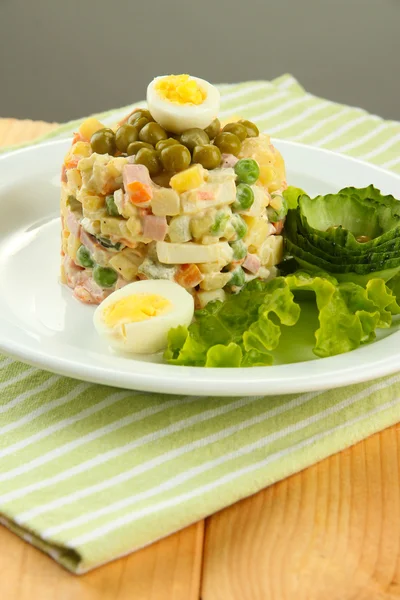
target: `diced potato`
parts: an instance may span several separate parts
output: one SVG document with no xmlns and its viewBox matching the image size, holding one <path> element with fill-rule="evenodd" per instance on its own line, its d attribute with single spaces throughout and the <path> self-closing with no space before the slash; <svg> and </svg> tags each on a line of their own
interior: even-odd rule
<svg viewBox="0 0 400 600">
<path fill-rule="evenodd" d="M 67 279 L 65 271 L 65 268 L 63 264 L 62 263 L 60 270 L 60 283 L 65 284 L 67 283 Z"/>
<path fill-rule="evenodd" d="M 226 298 L 226 292 L 222 289 L 217 290 L 207 291 L 198 292 L 197 297 L 200 308 L 204 308 L 209 302 L 216 300 L 220 300 L 218 301 L 224 302 Z"/>
<path fill-rule="evenodd" d="M 118 253 L 126 257 L 129 261 L 137 266 L 139 266 L 143 261 L 144 256 L 146 255 L 146 251 L 143 252 L 143 256 L 137 249 L 133 250 L 129 248 L 125 248 L 122 252 Z"/>
<path fill-rule="evenodd" d="M 257 249 L 263 244 L 269 234 L 270 230 L 270 226 L 267 220 L 255 217 L 243 216 L 243 217 L 246 222 L 248 227 L 248 231 L 244 239 L 248 247 L 252 246 Z"/>
<path fill-rule="evenodd" d="M 83 157 L 89 157 L 92 153 L 92 149 L 90 143 L 86 142 L 78 141 L 71 147 L 70 152 L 73 155 Z"/>
<path fill-rule="evenodd" d="M 176 243 L 182 243 L 190 241 L 192 237 L 190 229 L 190 217 L 183 215 L 172 218 L 169 225 L 168 234 L 171 242 Z"/>
<path fill-rule="evenodd" d="M 200 164 L 196 164 L 183 171 L 176 174 L 170 179 L 170 185 L 176 192 L 181 193 L 200 187 L 204 182 L 204 169 Z"/>
<path fill-rule="evenodd" d="M 127 158 L 125 157 L 116 157 L 112 159 L 111 159 L 107 166 L 107 170 L 108 170 L 110 176 L 116 179 L 121 178 L 121 183 L 122 181 L 122 172 L 124 167 L 128 162 Z"/>
<path fill-rule="evenodd" d="M 168 188 L 160 188 L 153 191 L 153 197 L 151 201 L 151 206 L 153 214 L 157 216 L 174 216 L 180 214 L 180 199 L 178 194 L 175 190 Z"/>
<path fill-rule="evenodd" d="M 231 277 L 231 273 L 212 272 L 212 273 L 204 274 L 204 279 L 200 284 L 200 288 L 206 291 L 214 290 L 225 287 L 229 281 Z"/>
<path fill-rule="evenodd" d="M 205 235 L 209 235 L 211 227 L 214 224 L 216 211 L 212 210 L 202 214 L 198 216 L 192 217 L 190 224 L 190 228 L 194 239 L 199 240 Z"/>
<path fill-rule="evenodd" d="M 109 263 L 125 280 L 129 281 L 133 280 L 136 276 L 138 271 L 138 265 L 130 261 L 128 257 L 121 252 L 117 254 L 110 259 Z"/>
<path fill-rule="evenodd" d="M 127 220 L 127 227 L 130 234 L 133 238 L 138 237 L 141 235 L 142 228 L 141 223 L 141 221 L 135 216 L 131 217 Z"/>
<path fill-rule="evenodd" d="M 278 235 L 270 235 L 264 242 L 259 249 L 258 254 L 262 265 L 266 267 L 270 267 L 280 263 L 282 261 L 283 253 L 283 237 Z"/>
<path fill-rule="evenodd" d="M 89 141 L 94 133 L 99 130 L 104 128 L 104 125 L 100 121 L 93 117 L 87 119 L 80 125 L 79 130 L 80 135 L 86 140 Z"/>
<path fill-rule="evenodd" d="M 101 220 L 101 234 L 111 236 L 123 237 L 123 233 L 125 233 L 128 231 L 127 224 L 124 220 L 117 218 L 112 217 L 108 217 Z"/>
<path fill-rule="evenodd" d="M 68 252 L 68 239 L 70 235 L 70 232 L 66 229 L 64 229 L 62 233 L 62 249 L 65 254 L 69 253 Z"/>
<path fill-rule="evenodd" d="M 211 273 L 218 272 L 225 266 L 227 265 L 229 261 L 227 260 L 220 259 L 220 260 L 214 262 L 206 263 L 199 264 L 198 266 L 201 272 L 205 274 Z"/>
<path fill-rule="evenodd" d="M 80 199 L 85 212 L 94 213 L 102 209 L 104 209 L 105 205 L 105 200 L 104 196 L 97 196 L 90 194 L 81 194 Z"/>
<path fill-rule="evenodd" d="M 201 243 L 204 245 L 208 245 L 217 243 L 221 240 L 220 239 L 218 236 L 214 236 L 210 235 L 212 236 L 205 236 L 201 239 Z"/>
<path fill-rule="evenodd" d="M 68 238 L 67 247 L 67 253 L 72 259 L 72 260 L 76 261 L 76 256 L 78 248 L 81 246 L 81 241 L 72 234 L 70 234 Z"/>
<path fill-rule="evenodd" d="M 69 189 L 72 193 L 76 193 L 80 188 L 82 184 L 82 178 L 80 173 L 78 169 L 77 168 L 73 168 L 66 171 L 66 175 Z"/>
</svg>

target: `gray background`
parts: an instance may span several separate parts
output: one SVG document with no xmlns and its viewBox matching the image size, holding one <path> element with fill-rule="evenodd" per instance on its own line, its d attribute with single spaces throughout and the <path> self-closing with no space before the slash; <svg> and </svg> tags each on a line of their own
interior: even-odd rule
<svg viewBox="0 0 400 600">
<path fill-rule="evenodd" d="M 160 74 L 188 72 L 214 82 L 236 82 L 244 80 L 269 79 L 290 71 L 311 92 L 337 101 L 360 106 L 388 118 L 400 119 L 400 0 L 67 0 L 0 0 L 0 116 L 61 121 L 128 104 L 144 98 L 147 84 L 153 77 Z"/>
</svg>

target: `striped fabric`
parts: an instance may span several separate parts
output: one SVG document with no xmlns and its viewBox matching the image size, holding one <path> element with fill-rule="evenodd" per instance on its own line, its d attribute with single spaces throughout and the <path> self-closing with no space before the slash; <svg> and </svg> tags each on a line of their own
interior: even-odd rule
<svg viewBox="0 0 400 600">
<path fill-rule="evenodd" d="M 370 383 L 330 391 L 280 397 L 210 398 L 171 396 L 125 391 L 84 383 L 31 368 L 4 356 L 0 358 L 0 521 L 25 539 L 41 548 L 73 572 L 81 573 L 145 545 L 202 518 L 380 430 L 400 420 L 400 374 Z M 221 86 L 223 118 L 239 114 L 257 121 L 261 128 L 275 136 L 325 147 L 370 161 L 400 173 L 400 123 L 385 121 L 360 109 L 343 106 L 317 98 L 305 92 L 292 76 L 284 76 L 272 82 L 256 82 Z M 75 121 L 57 130 L 55 135 L 68 135 L 77 126 Z M 100 117 L 110 121 L 127 109 L 104 114 Z"/>
</svg>

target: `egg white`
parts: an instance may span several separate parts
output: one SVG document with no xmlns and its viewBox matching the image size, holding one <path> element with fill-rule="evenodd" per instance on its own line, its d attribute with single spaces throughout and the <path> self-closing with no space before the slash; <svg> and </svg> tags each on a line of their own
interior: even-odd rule
<svg viewBox="0 0 400 600">
<path fill-rule="evenodd" d="M 179 134 L 188 129 L 193 128 L 198 128 L 205 129 L 219 115 L 220 101 L 220 93 L 212 84 L 200 78 L 190 77 L 205 91 L 207 95 L 203 103 L 198 105 L 190 104 L 180 104 L 174 103 L 160 96 L 156 88 L 158 81 L 169 76 L 162 76 L 154 79 L 149 85 L 147 89 L 147 102 L 148 108 L 154 119 L 166 130 L 176 134 Z"/>
<path fill-rule="evenodd" d="M 192 322 L 194 311 L 194 301 L 192 296 L 182 287 L 176 283 L 168 280 L 143 280 L 129 284 L 107 297 L 96 309 L 93 319 L 94 325 L 99 335 L 105 339 L 113 349 L 129 353 L 142 354 L 152 354 L 167 348 L 167 336 L 170 329 L 180 325 L 187 326 Z M 125 335 L 123 333 L 122 324 L 111 326 L 105 322 L 103 314 L 105 309 L 119 300 L 134 294 L 157 294 L 168 300 L 172 304 L 172 308 L 163 314 L 138 322 L 124 323 Z"/>
</svg>

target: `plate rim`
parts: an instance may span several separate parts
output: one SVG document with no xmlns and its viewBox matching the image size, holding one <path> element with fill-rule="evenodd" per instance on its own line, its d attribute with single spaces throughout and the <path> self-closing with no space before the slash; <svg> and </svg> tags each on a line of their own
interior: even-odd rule
<svg viewBox="0 0 400 600">
<path fill-rule="evenodd" d="M 33 366 L 73 378 L 96 383 L 135 390 L 187 395 L 189 382 L 195 387 L 193 394 L 201 396 L 224 396 L 257 394 L 268 395 L 272 394 L 277 395 L 336 388 L 367 381 L 400 371 L 400 350 L 393 353 L 385 353 L 383 357 L 371 363 L 353 365 L 354 360 L 349 360 L 348 368 L 344 369 L 337 357 L 267 367 L 207 369 L 207 378 L 204 378 L 204 367 L 187 367 L 138 361 L 134 359 L 128 360 L 132 368 L 129 374 L 125 371 L 119 372 L 112 367 L 108 368 L 92 363 L 82 365 L 66 356 L 60 357 L 38 349 L 34 350 L 26 344 L 4 337 L 0 330 L 0 351 Z M 400 183 L 400 175 L 368 162 L 327 149 L 281 139 L 271 138 L 276 144 L 334 157 L 343 161 L 357 164 L 376 172 L 392 178 Z M 68 138 L 54 139 L 34 145 L 13 150 L 0 156 L 0 165 L 3 166 L 4 161 L 15 160 L 19 155 L 28 154 L 49 147 L 67 145 L 71 142 Z M 343 355 L 338 355 L 340 358 L 362 353 L 364 349 L 384 345 L 400 347 L 400 330 L 386 338 Z M 288 367 L 294 371 L 301 370 L 302 365 L 307 365 L 304 375 L 284 381 L 278 373 Z M 159 378 L 154 378 L 155 367 L 161 372 Z M 143 372 L 137 371 L 134 366 L 140 366 Z M 0 316 L 0 325 L 5 320 Z M 340 363 L 337 368 L 335 362 Z"/>
</svg>

